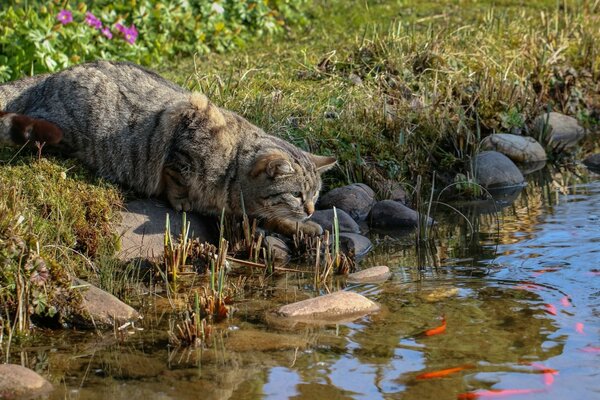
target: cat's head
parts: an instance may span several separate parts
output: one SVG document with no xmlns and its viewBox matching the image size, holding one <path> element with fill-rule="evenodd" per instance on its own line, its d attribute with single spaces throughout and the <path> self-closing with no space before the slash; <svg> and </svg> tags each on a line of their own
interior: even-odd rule
<svg viewBox="0 0 600 400">
<path fill-rule="evenodd" d="M 307 220 L 314 212 L 316 203 L 321 187 L 321 174 L 335 165 L 336 160 L 332 157 L 314 155 L 295 148 L 290 152 L 280 149 L 271 149 L 258 153 L 252 162 L 248 177 L 247 184 L 242 189 L 244 203 L 246 211 L 250 216 L 266 219 L 280 218 L 298 221 Z"/>
</svg>

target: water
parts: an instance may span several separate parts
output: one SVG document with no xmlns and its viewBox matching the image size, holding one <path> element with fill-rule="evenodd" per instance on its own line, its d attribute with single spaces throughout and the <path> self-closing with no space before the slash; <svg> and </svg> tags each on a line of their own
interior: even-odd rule
<svg viewBox="0 0 600 400">
<path fill-rule="evenodd" d="M 22 362 L 51 379 L 58 388 L 50 398 L 175 399 L 255 399 L 317 399 L 448 399 L 486 397 L 486 390 L 506 390 L 493 395 L 509 398 L 536 399 L 600 399 L 600 181 L 590 177 L 585 184 L 566 171 L 530 183 L 514 202 L 504 202 L 499 216 L 489 212 L 491 204 L 463 205 L 461 209 L 470 223 L 455 214 L 436 214 L 441 223 L 435 248 L 416 253 L 413 238 L 403 237 L 385 241 L 362 265 L 388 264 L 394 272 L 393 279 L 382 285 L 358 285 L 347 287 L 383 304 L 384 311 L 346 325 L 275 330 L 264 323 L 264 313 L 278 304 L 292 302 L 308 283 L 295 276 L 267 282 L 264 287 L 246 295 L 233 318 L 214 332 L 209 349 L 177 350 L 168 347 L 166 331 L 170 314 L 163 300 L 148 309 L 143 331 L 116 337 L 111 332 L 102 337 L 90 332 L 64 332 L 46 336 L 37 347 L 24 348 L 13 354 L 12 362 Z M 443 377 L 426 378 L 422 374 L 457 367 L 463 368 Z M 446 331 L 429 337 L 422 332 L 440 326 L 445 317 Z"/>
</svg>

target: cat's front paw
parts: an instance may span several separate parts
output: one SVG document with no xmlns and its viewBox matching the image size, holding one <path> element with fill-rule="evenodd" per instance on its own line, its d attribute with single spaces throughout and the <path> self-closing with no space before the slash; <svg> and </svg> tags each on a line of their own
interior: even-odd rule
<svg viewBox="0 0 600 400">
<path fill-rule="evenodd" d="M 192 211 L 192 204 L 190 200 L 188 199 L 168 199 L 171 204 L 172 208 L 176 210 L 177 211 L 188 212 Z"/>
<path fill-rule="evenodd" d="M 306 235 L 321 235 L 323 231 L 322 227 L 316 223 L 311 221 L 303 222 L 293 220 L 283 219 L 273 219 L 268 221 L 263 225 L 267 229 L 291 237 L 299 231 L 303 232 Z"/>
<path fill-rule="evenodd" d="M 303 222 L 299 223 L 299 229 L 306 235 L 312 235 L 310 236 L 318 235 L 322 235 L 323 233 L 323 228 L 318 224 L 312 221 L 306 221 L 308 222 Z"/>
</svg>

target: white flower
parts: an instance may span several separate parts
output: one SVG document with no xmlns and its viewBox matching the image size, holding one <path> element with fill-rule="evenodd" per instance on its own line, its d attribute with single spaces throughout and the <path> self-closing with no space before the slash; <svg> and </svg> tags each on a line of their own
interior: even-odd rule
<svg viewBox="0 0 600 400">
<path fill-rule="evenodd" d="M 224 9 L 220 3 L 214 2 L 211 7 L 212 11 L 217 13 L 219 14 L 223 14 L 225 10 Z"/>
</svg>

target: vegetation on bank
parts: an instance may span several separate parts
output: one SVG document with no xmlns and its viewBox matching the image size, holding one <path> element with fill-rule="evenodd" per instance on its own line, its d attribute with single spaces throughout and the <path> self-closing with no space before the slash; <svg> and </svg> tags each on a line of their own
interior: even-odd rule
<svg viewBox="0 0 600 400">
<path fill-rule="evenodd" d="M 95 2 L 93 14 L 102 24 L 102 29 L 85 21 L 89 10 L 83 3 L 67 8 L 58 0 L 37 13 L 22 1 L 15 9 L 0 9 L 0 17 L 10 22 L 0 27 L 0 57 L 8 57 L 7 48 L 17 49 L 14 58 L 0 59 L 0 79 L 12 79 L 23 74 L 43 72 L 98 57 L 133 60 L 152 67 L 187 88 L 204 92 L 218 105 L 237 111 L 269 132 L 285 138 L 309 151 L 338 156 L 339 168 L 327 178 L 327 185 L 364 181 L 383 193 L 391 181 L 414 184 L 418 177 L 438 176 L 448 184 L 465 168 L 484 136 L 496 132 L 527 132 L 534 115 L 549 109 L 574 116 L 593 133 L 600 123 L 600 52 L 593 45 L 600 37 L 600 3 L 540 1 L 531 2 L 453 1 L 420 2 L 381 0 L 367 4 L 334 0 L 303 5 L 303 1 L 246 2 L 224 1 L 212 3 L 210 14 L 184 12 L 184 5 L 171 12 L 169 6 L 149 6 L 151 2 L 122 0 L 111 5 Z M 31 152 L 5 148 L 0 154 L 0 304 L 17 305 L 25 281 L 32 299 L 42 293 L 47 305 L 56 293 L 39 290 L 40 278 L 56 272 L 57 292 L 68 287 L 64 272 L 93 275 L 111 261 L 116 248 L 113 227 L 121 201 L 118 189 L 81 170 L 74 161 L 51 157 L 40 160 Z M 249 22 L 236 17 L 213 35 L 219 21 L 197 23 L 208 30 L 199 29 L 188 18 L 212 18 L 223 7 L 223 19 L 237 14 L 225 10 L 241 4 L 272 7 Z M 133 44 L 121 30 L 112 31 L 112 40 L 101 31 L 118 23 L 130 30 L 135 25 L 137 34 Z M 30 301 L 29 315 L 51 316 L 56 310 Z M 62 9 L 70 9 L 73 22 L 64 24 L 56 18 Z M 274 36 L 260 36 L 262 24 L 275 23 Z M 283 28 L 280 21 L 300 21 L 306 17 L 311 23 Z M 1 308 L 0 326 L 16 318 Z M 31 35 L 33 22 L 43 27 L 42 36 Z M 208 54 L 210 49 L 231 51 Z"/>
</svg>

